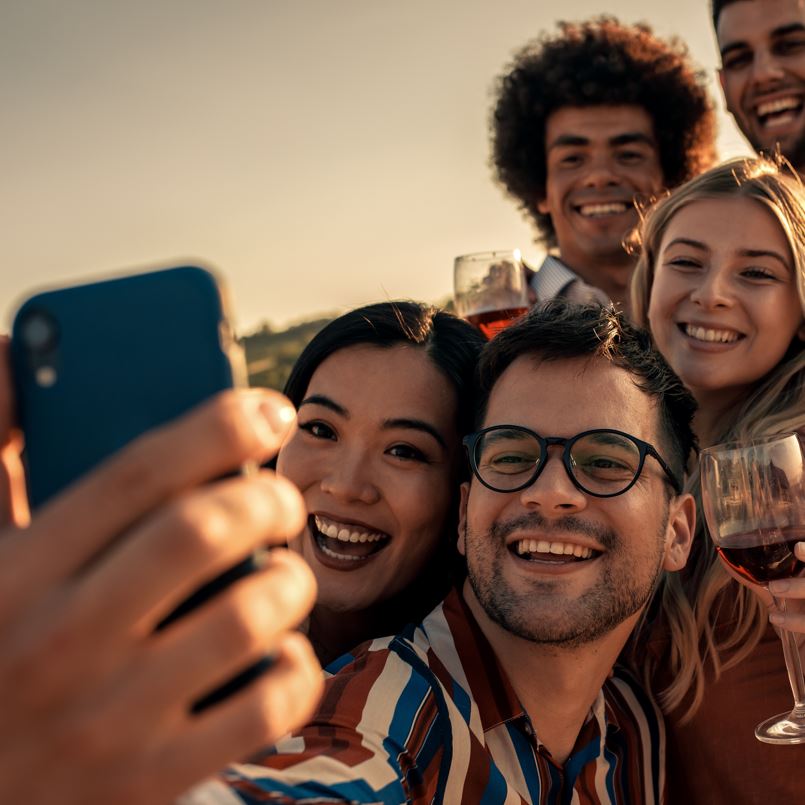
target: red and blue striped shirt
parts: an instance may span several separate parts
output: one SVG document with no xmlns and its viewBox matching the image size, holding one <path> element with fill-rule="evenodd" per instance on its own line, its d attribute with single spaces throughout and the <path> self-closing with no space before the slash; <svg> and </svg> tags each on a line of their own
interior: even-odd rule
<svg viewBox="0 0 805 805">
<path fill-rule="evenodd" d="M 556 764 L 538 738 L 503 669 L 459 593 L 454 592 L 419 625 L 397 636 L 373 641 L 335 662 L 339 671 L 327 681 L 325 695 L 312 722 L 251 763 L 231 766 L 217 783 L 198 787 L 182 802 L 195 803 L 370 803 L 432 803 L 538 804 L 629 803 L 648 805 L 661 802 L 664 788 L 664 728 L 657 708 L 633 679 L 619 670 L 606 682 L 578 736 L 573 751 L 564 764 Z"/>
</svg>

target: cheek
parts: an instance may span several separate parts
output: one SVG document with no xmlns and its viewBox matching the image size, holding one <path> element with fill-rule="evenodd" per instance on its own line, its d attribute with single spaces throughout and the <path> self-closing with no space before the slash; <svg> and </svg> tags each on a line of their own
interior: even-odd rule
<svg viewBox="0 0 805 805">
<path fill-rule="evenodd" d="M 420 555 L 430 553 L 444 538 L 454 498 L 452 473 L 446 471 L 437 475 L 428 474 L 405 483 L 395 484 L 393 509 L 404 539 L 400 543 L 406 552 Z"/>
<path fill-rule="evenodd" d="M 663 298 L 663 289 L 656 281 L 652 291 L 647 313 L 648 326 L 656 345 L 661 353 L 667 344 L 667 330 L 672 324 L 669 311 L 664 308 L 662 304 Z"/>
<path fill-rule="evenodd" d="M 279 451 L 276 467 L 277 473 L 289 479 L 304 493 L 307 488 L 318 482 L 321 476 L 322 462 L 300 443 L 300 434 L 298 433 Z"/>
</svg>

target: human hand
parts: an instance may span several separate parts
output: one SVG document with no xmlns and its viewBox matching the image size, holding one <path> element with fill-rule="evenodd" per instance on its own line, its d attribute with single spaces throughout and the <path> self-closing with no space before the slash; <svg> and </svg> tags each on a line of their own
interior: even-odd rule
<svg viewBox="0 0 805 805">
<path fill-rule="evenodd" d="M 7 525 L 26 526 L 29 521 L 29 513 L 25 489 L 23 468 L 21 458 L 22 438 L 14 423 L 14 409 L 9 360 L 9 340 L 7 336 L 0 336 L 0 527 Z"/>
<path fill-rule="evenodd" d="M 262 462 L 275 452 L 292 424 L 293 411 L 279 394 L 256 390 L 224 393 L 174 423 L 143 436 L 37 512 L 28 529 L 6 529 L 0 537 L 0 692 L 4 740 L 0 748 L 0 803 L 168 803 L 194 783 L 276 739 L 308 719 L 321 691 L 321 672 L 306 638 L 291 631 L 307 614 L 315 598 L 315 578 L 302 560 L 284 549 L 273 550 L 266 565 L 160 632 L 153 628 L 190 593 L 264 544 L 282 544 L 304 527 L 305 513 L 301 496 L 290 483 L 268 472 L 210 482 L 250 460 Z M 270 651 L 276 658 L 273 668 L 246 688 L 197 715 L 191 712 L 192 703 Z"/>
<path fill-rule="evenodd" d="M 784 611 L 773 603 L 770 612 L 769 619 L 774 625 L 799 634 L 805 634 L 805 577 L 775 580 L 769 583 L 769 593 L 777 600 L 784 603 Z M 805 542 L 797 542 L 794 548 L 794 553 L 799 561 L 805 563 Z"/>
</svg>

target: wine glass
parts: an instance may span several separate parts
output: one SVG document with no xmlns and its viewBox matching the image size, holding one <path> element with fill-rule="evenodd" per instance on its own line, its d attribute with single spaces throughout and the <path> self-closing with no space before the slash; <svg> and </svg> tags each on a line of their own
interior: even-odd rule
<svg viewBox="0 0 805 805">
<path fill-rule="evenodd" d="M 529 306 L 527 277 L 519 249 L 469 254 L 455 258 L 454 284 L 456 313 L 477 327 L 489 339 L 506 327 L 527 311 Z"/>
<path fill-rule="evenodd" d="M 771 580 L 805 575 L 805 566 L 793 553 L 795 543 L 805 539 L 805 472 L 802 445 L 797 434 L 789 433 L 746 442 L 717 445 L 702 451 L 700 462 L 703 506 L 707 526 L 721 559 L 735 572 L 752 583 L 767 587 Z M 788 675 L 794 698 L 794 707 L 791 711 L 766 720 L 756 727 L 755 736 L 761 741 L 773 744 L 805 743 L 805 684 L 800 656 L 795 635 L 784 629 L 779 629 Z M 785 600 L 773 598 L 780 612 L 785 612 Z"/>
</svg>

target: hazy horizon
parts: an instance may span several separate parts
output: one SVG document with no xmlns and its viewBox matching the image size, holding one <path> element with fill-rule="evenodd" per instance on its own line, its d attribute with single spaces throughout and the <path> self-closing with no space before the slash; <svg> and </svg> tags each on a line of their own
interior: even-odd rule
<svg viewBox="0 0 805 805">
<path fill-rule="evenodd" d="M 406 297 L 437 301 L 450 294 L 453 256 L 462 253 L 514 246 L 534 255 L 533 234 L 512 202 L 495 186 L 488 164 L 487 122 L 493 83 L 519 46 L 555 24 L 557 14 L 526 0 L 448 0 L 395 3 L 372 0 L 231 0 L 172 0 L 122 5 L 94 0 L 31 0 L 24 4 L 4 3 L 0 12 L 5 41 L 0 57 L 0 94 L 6 111 L 5 166 L 0 209 L 5 221 L 7 266 L 0 278 L 7 327 L 15 304 L 28 289 L 193 258 L 217 267 L 229 282 L 241 331 L 253 331 L 264 320 L 275 326 L 381 299 Z M 717 56 L 705 2 L 686 0 L 667 6 L 615 0 L 606 9 L 626 22 L 648 21 L 661 36 L 680 35 L 710 77 L 710 89 L 721 107 L 714 74 Z M 751 153 L 726 116 L 720 115 L 721 156 Z M 570 0 L 562 5 L 561 19 L 581 19 L 602 11 L 598 3 Z"/>
</svg>

